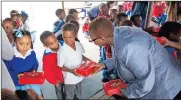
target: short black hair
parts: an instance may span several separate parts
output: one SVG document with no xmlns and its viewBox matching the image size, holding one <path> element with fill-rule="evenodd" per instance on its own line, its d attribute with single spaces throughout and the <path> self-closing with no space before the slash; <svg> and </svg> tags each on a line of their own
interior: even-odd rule
<svg viewBox="0 0 181 100">
<path fill-rule="evenodd" d="M 40 40 L 44 45 L 45 43 L 45 39 L 46 39 L 50 36 L 54 35 L 52 32 L 48 31 L 44 31 L 40 36 Z"/>
<path fill-rule="evenodd" d="M 76 19 L 72 14 L 68 14 L 65 19 L 65 23 L 67 23 L 71 20 L 76 20 Z"/>
<path fill-rule="evenodd" d="M 19 16 L 19 12 L 16 10 L 12 10 L 10 13 L 11 18 L 15 16 Z"/>
<path fill-rule="evenodd" d="M 57 9 L 55 13 L 58 18 L 60 14 L 61 15 L 63 11 L 64 13 L 64 10 L 62 9 Z"/>
<path fill-rule="evenodd" d="M 75 33 L 78 33 L 79 29 L 79 23 L 78 22 L 74 20 L 71 20 L 68 22 L 74 24 L 77 28 L 77 32 Z"/>
<path fill-rule="evenodd" d="M 70 9 L 68 13 L 69 14 L 77 13 L 79 12 L 75 9 Z"/>
<path fill-rule="evenodd" d="M 137 17 L 141 17 L 141 15 L 137 14 L 133 15 L 130 17 L 130 19 L 133 23 L 134 22 L 136 18 Z"/>
<path fill-rule="evenodd" d="M 123 17 L 127 18 L 128 16 L 124 13 L 119 13 L 117 14 L 115 19 L 120 20 L 121 20 L 121 17 Z"/>
<path fill-rule="evenodd" d="M 180 24 L 176 22 L 167 22 L 163 24 L 158 33 L 158 36 L 161 37 L 162 37 L 162 36 L 167 38 L 171 40 L 170 38 L 170 34 L 175 34 L 176 36 L 177 32 L 178 34 L 181 29 L 181 24 Z"/>
<path fill-rule="evenodd" d="M 119 26 L 133 26 L 133 25 L 132 21 L 128 20 L 126 20 L 120 23 L 122 24 Z"/>
<path fill-rule="evenodd" d="M 10 23 L 14 24 L 12 18 L 5 18 L 2 22 L 2 26 L 4 26 L 3 24 L 7 22 L 12 22 Z M 3 28 L 4 28 L 5 27 L 3 27 Z"/>
<path fill-rule="evenodd" d="M 63 25 L 61 31 L 62 31 L 62 35 L 64 31 L 71 31 L 75 33 L 76 36 L 77 32 L 76 34 L 77 30 L 77 27 L 73 24 L 71 23 L 67 23 Z"/>
</svg>

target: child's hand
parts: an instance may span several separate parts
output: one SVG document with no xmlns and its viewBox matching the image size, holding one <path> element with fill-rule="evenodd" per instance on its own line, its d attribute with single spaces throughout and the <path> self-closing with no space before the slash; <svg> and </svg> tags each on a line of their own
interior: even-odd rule
<svg viewBox="0 0 181 100">
<path fill-rule="evenodd" d="M 80 75 L 76 72 L 76 69 L 73 69 L 73 74 L 76 76 L 82 76 Z"/>
<path fill-rule="evenodd" d="M 170 40 L 169 40 L 165 37 L 161 37 L 164 38 L 165 42 L 166 41 L 164 45 L 163 44 L 164 47 L 169 46 L 170 46 Z"/>
<path fill-rule="evenodd" d="M 101 63 L 97 63 L 93 66 L 95 66 L 94 73 L 98 73 L 100 71 L 104 68 L 105 68 L 105 65 Z"/>
<path fill-rule="evenodd" d="M 54 85 L 58 88 L 60 88 L 60 84 L 59 86 L 60 82 L 59 81 Z"/>
<path fill-rule="evenodd" d="M 20 78 L 20 76 L 24 74 L 19 74 L 17 76 L 19 80 Z"/>
</svg>

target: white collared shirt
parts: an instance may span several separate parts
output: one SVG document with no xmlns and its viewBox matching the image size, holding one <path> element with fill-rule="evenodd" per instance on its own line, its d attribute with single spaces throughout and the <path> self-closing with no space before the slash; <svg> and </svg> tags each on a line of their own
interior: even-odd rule
<svg viewBox="0 0 181 100">
<path fill-rule="evenodd" d="M 64 44 L 58 52 L 57 55 L 57 64 L 59 67 L 63 67 L 64 66 L 70 69 L 74 69 L 79 67 L 79 66 L 82 62 L 82 56 L 85 52 L 85 51 L 81 43 L 79 42 L 75 42 L 76 50 L 74 50 L 69 46 L 65 43 Z M 76 76 L 73 74 L 69 72 L 63 72 L 65 84 L 76 84 L 82 81 L 83 79 L 83 77 Z"/>
<path fill-rule="evenodd" d="M 30 55 L 33 50 L 31 49 L 28 50 L 24 56 L 17 50 L 16 46 L 12 47 L 14 48 L 14 53 L 15 57 L 21 58 L 24 59 L 28 56 Z"/>
</svg>

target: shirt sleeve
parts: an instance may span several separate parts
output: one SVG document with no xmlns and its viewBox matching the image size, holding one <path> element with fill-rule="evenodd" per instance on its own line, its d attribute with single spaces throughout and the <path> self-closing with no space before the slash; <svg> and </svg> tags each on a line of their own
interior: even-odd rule
<svg viewBox="0 0 181 100">
<path fill-rule="evenodd" d="M 64 66 L 66 58 L 64 52 L 64 50 L 60 49 L 57 54 L 57 66 L 62 67 Z"/>
<path fill-rule="evenodd" d="M 154 85 L 155 81 L 155 69 L 153 67 L 153 61 L 149 51 L 144 45 L 140 46 L 140 45 L 134 43 L 134 45 L 130 45 L 125 49 L 126 55 L 120 55 L 122 54 L 118 53 L 118 61 L 121 65 L 121 63 L 134 75 L 136 80 L 132 83 L 129 83 L 128 81 L 128 87 L 122 90 L 123 94 L 129 98 L 140 98 L 148 94 L 152 89 Z M 123 56 L 123 58 L 120 57 Z M 124 63 L 122 62 L 123 60 L 124 62 Z"/>
<path fill-rule="evenodd" d="M 85 50 L 82 44 L 79 42 L 80 47 L 81 51 L 81 54 L 84 54 L 85 52 Z"/>
<path fill-rule="evenodd" d="M 37 59 L 36 56 L 35 52 L 33 50 L 33 54 L 34 58 L 33 56 L 34 61 L 33 70 L 37 71 L 39 64 Z"/>
<path fill-rule="evenodd" d="M 6 35 L 5 30 L 4 32 L 3 28 L 1 34 L 2 32 L 2 36 L 1 40 L 2 38 L 1 44 L 2 42 L 2 59 L 5 60 L 11 60 L 13 58 L 14 54 L 13 48 L 9 41 L 7 36 Z"/>
</svg>

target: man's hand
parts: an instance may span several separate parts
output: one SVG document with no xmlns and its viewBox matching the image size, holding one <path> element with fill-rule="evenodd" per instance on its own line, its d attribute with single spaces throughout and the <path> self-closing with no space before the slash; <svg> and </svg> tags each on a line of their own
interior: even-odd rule
<svg viewBox="0 0 181 100">
<path fill-rule="evenodd" d="M 98 73 L 100 71 L 105 68 L 105 65 L 102 63 L 97 63 L 93 66 L 95 66 L 94 73 Z"/>
</svg>

